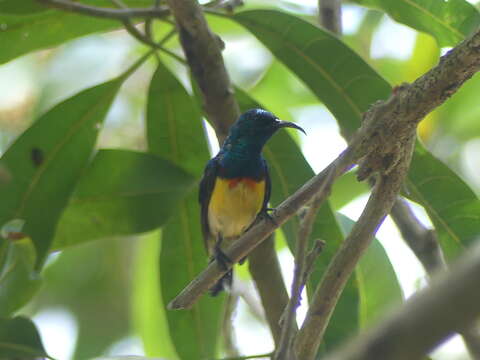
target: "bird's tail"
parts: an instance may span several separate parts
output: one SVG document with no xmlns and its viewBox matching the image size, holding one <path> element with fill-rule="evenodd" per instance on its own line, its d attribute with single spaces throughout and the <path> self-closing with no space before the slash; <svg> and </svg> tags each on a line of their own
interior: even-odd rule
<svg viewBox="0 0 480 360">
<path fill-rule="evenodd" d="M 221 291 L 226 289 L 230 290 L 232 286 L 233 276 L 233 270 L 231 269 L 219 280 L 218 280 L 216 284 L 209 289 L 209 292 L 211 296 L 215 296 L 219 294 Z"/>
</svg>

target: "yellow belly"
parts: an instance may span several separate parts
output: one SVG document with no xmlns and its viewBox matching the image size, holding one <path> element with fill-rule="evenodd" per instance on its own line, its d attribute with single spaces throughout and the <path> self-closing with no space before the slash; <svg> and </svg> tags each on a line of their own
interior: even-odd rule
<svg viewBox="0 0 480 360">
<path fill-rule="evenodd" d="M 233 180 L 217 178 L 210 201 L 208 211 L 208 218 L 210 231 L 217 238 L 219 234 L 224 238 L 238 237 L 251 225 L 262 208 L 265 192 L 265 181 L 256 181 L 249 179 Z"/>
</svg>

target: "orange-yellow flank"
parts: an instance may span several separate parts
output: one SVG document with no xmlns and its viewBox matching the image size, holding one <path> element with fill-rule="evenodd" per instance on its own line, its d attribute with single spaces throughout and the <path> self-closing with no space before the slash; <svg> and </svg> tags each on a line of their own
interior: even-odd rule
<svg viewBox="0 0 480 360">
<path fill-rule="evenodd" d="M 215 183 L 212 193 L 208 209 L 208 219 L 210 230 L 215 237 L 220 234 L 226 239 L 240 236 L 253 222 L 260 211 L 263 204 L 265 193 L 265 180 L 256 181 L 250 178 L 242 178 L 226 179 L 217 177 Z"/>
</svg>

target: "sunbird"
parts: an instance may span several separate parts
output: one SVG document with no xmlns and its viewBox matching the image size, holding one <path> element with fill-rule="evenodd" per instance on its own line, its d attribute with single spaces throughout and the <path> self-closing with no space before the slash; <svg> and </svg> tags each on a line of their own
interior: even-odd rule
<svg viewBox="0 0 480 360">
<path fill-rule="evenodd" d="M 199 191 L 199 200 L 201 208 L 201 223 L 205 247 L 212 261 L 217 259 L 218 265 L 226 269 L 232 261 L 226 256 L 223 250 L 248 229 L 260 215 L 270 217 L 267 212 L 271 191 L 271 182 L 266 161 L 261 154 L 263 147 L 272 135 L 279 129 L 287 127 L 292 128 L 305 132 L 302 128 L 294 123 L 280 120 L 270 112 L 260 109 L 251 109 L 242 114 L 230 128 L 229 133 L 217 155 L 208 162 L 205 168 Z M 210 289 L 211 295 L 215 296 L 226 287 L 231 287 L 233 274 L 231 270 Z"/>
</svg>

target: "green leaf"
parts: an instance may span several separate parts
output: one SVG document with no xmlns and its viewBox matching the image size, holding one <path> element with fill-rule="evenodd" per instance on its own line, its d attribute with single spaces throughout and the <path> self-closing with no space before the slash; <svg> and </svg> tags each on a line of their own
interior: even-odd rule
<svg viewBox="0 0 480 360">
<path fill-rule="evenodd" d="M 203 131 L 201 114 L 194 101 L 188 94 L 181 84 L 161 62 L 150 83 L 147 108 L 147 137 L 150 151 L 179 165 L 196 175 L 200 174 L 209 157 L 208 146 Z M 196 190 L 180 205 L 178 210 L 163 229 L 160 263 L 161 291 L 164 305 L 173 299 L 209 262 L 205 251 L 200 226 L 200 211 Z M 216 298 L 203 297 L 190 311 L 167 311 L 167 318 L 172 340 L 180 359 L 215 358 L 220 329 L 220 322 L 223 305 L 223 295 Z"/>
<path fill-rule="evenodd" d="M 114 20 L 95 18 L 61 11 L 51 10 L 25 15 L 8 15 L 0 14 L 0 42 L 2 45 L 2 50 L 0 53 L 0 64 L 4 63 L 19 56 L 33 51 L 56 46 L 74 38 L 98 32 L 116 29 L 122 26 L 120 22 Z"/>
<path fill-rule="evenodd" d="M 272 206 L 277 206 L 296 191 L 308 180 L 315 175 L 297 145 L 287 131 L 279 131 L 269 141 L 264 149 L 264 155 L 268 163 L 272 184 L 272 191 L 271 202 Z M 316 263 L 315 269 L 311 275 L 307 287 L 309 297 L 311 297 L 327 267 L 343 240 L 343 235 L 328 201 L 320 209 L 316 218 L 311 235 L 311 239 L 324 239 L 327 244 Z M 336 307 L 324 338 L 324 350 L 330 349 L 355 333 L 358 328 L 357 310 L 358 302 L 358 293 L 353 281 L 349 281 Z M 295 253 L 295 244 L 298 232 L 298 219 L 293 218 L 282 226 L 283 230 L 291 251 Z M 252 108 L 262 107 L 241 90 L 236 88 L 236 96 L 242 111 Z"/>
<path fill-rule="evenodd" d="M 350 135 L 361 123 L 362 113 L 366 111 L 371 103 L 388 97 L 391 91 L 389 84 L 350 49 L 339 40 L 313 25 L 291 15 L 275 11 L 259 10 L 236 14 L 233 19 L 241 23 L 269 48 L 276 57 L 285 64 L 302 80 L 336 117 L 343 132 Z M 452 256 L 460 246 L 466 246 L 472 239 L 471 234 L 480 234 L 479 214 L 476 197 L 472 197 L 473 191 L 451 171 L 446 171 L 446 167 L 429 153 L 421 144 L 417 142 L 408 178 L 407 185 L 415 200 L 425 208 L 438 230 L 442 232 L 441 243 L 446 253 Z M 440 200 L 441 195 L 454 194 L 460 189 L 471 194 L 465 197 L 460 193 L 459 201 L 451 202 Z M 441 192 L 433 186 L 424 186 L 435 182 L 440 183 Z"/>
<path fill-rule="evenodd" d="M 46 5 L 42 4 L 37 0 L 0 0 L 0 13 L 20 15 L 34 13 L 44 11 L 49 11 L 50 8 Z M 151 0 L 125 0 L 123 1 L 127 6 L 134 7 L 144 7 L 151 6 Z M 112 2 L 108 0 L 83 0 L 82 3 L 93 6 L 102 7 L 112 7 Z"/>
<path fill-rule="evenodd" d="M 435 37 L 440 47 L 453 46 L 477 28 L 480 23 L 480 14 L 474 6 L 465 0 L 354 0 L 356 3 L 385 11 L 389 15 L 398 22 L 403 23 L 413 28 L 430 34 Z"/>
<path fill-rule="evenodd" d="M 135 234 L 152 230 L 163 225 L 172 214 L 180 201 L 191 188 L 194 181 L 193 177 L 178 167 L 165 160 L 150 154 L 124 150 L 100 150 L 82 176 L 68 205 L 60 220 L 53 248 L 58 249 L 92 240 L 119 235 Z"/>
<path fill-rule="evenodd" d="M 270 109 L 275 110 L 275 114 L 281 119 L 291 121 L 292 119 L 290 109 L 294 107 L 299 107 L 317 104 L 318 100 L 283 64 L 276 60 L 274 60 L 258 83 L 253 88 L 249 90 L 249 94 L 255 98 L 262 99 L 262 103 L 267 105 Z M 286 97 L 285 95 L 285 88 L 293 89 Z"/>
<path fill-rule="evenodd" d="M 31 359 L 35 359 L 41 357 L 46 357 L 51 358 L 46 354 L 37 330 L 33 322 L 27 318 L 21 317 L 17 317 L 10 319 L 4 318 L 0 318 L 0 359 L 20 359 L 24 360 Z"/>
<path fill-rule="evenodd" d="M 45 6 L 41 5 L 41 4 L 34 0 L 20 0 L 22 1 L 14 0 L 0 0 L 0 13 L 11 14 L 24 14 L 33 13 L 45 10 Z"/>
<path fill-rule="evenodd" d="M 452 259 L 458 255 L 477 239 L 480 232 L 480 203 L 479 199 L 463 180 L 444 164 L 435 158 L 424 148 L 418 142 L 415 152 L 414 157 L 408 177 L 407 182 L 409 192 L 407 196 L 424 206 L 435 227 L 442 248 L 447 258 Z"/>
<path fill-rule="evenodd" d="M 480 108 L 477 106 L 478 102 L 478 95 L 480 91 L 480 74 L 476 74 L 469 81 L 465 83 L 451 99 L 435 111 L 438 116 L 439 124 L 444 132 L 463 141 L 478 137 L 480 133 L 480 123 L 478 120 L 480 116 Z"/>
<path fill-rule="evenodd" d="M 282 62 L 299 77 L 328 108 L 341 124 L 342 130 L 350 134 L 357 128 L 363 112 L 369 105 L 378 100 L 387 98 L 390 93 L 390 87 L 372 68 L 351 49 L 330 33 L 319 28 L 292 15 L 272 10 L 254 10 L 237 13 L 232 18 L 247 28 Z M 366 85 L 368 82 L 368 91 L 365 91 Z"/>
<path fill-rule="evenodd" d="M 178 358 L 172 343 L 166 318 L 166 310 L 162 298 L 160 284 L 159 259 L 161 240 L 160 231 L 154 231 L 138 239 L 139 242 L 135 257 L 133 286 L 132 297 L 132 306 L 134 327 L 142 340 L 146 355 L 151 356 L 158 356 L 167 359 L 174 359 Z"/>
<path fill-rule="evenodd" d="M 360 296 L 360 302 L 359 311 L 360 323 L 362 327 L 370 325 L 388 310 L 394 306 L 400 304 L 403 300 L 403 296 L 401 288 L 393 267 L 383 247 L 376 238 L 372 242 L 359 262 L 355 269 L 355 278 Z M 355 222 L 349 218 L 341 214 L 337 214 L 340 223 L 345 236 L 351 231 Z"/>
<path fill-rule="evenodd" d="M 6 255 L 6 260 L 0 272 L 0 316 L 7 316 L 19 309 L 27 303 L 39 289 L 41 284 L 41 280 L 38 274 L 34 271 L 35 255 L 35 251 L 29 238 L 20 240 L 13 241 L 8 245 L 8 249 Z"/>
<path fill-rule="evenodd" d="M 112 101 L 125 77 L 126 75 L 86 90 L 62 102 L 40 117 L 29 129 L 24 132 L 4 154 L 0 162 L 10 173 L 12 178 L 8 184 L 0 186 L 0 224 L 4 224 L 14 219 L 20 219 L 25 221 L 23 232 L 33 240 L 37 254 L 37 265 L 41 265 L 51 245 L 57 221 L 71 194 L 82 170 L 86 165 L 94 147 L 99 130 Z"/>
</svg>

